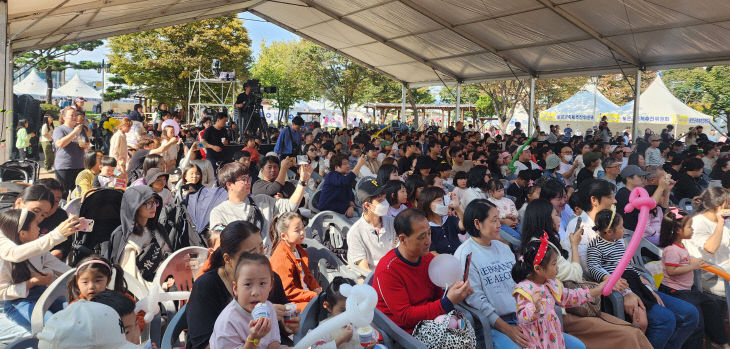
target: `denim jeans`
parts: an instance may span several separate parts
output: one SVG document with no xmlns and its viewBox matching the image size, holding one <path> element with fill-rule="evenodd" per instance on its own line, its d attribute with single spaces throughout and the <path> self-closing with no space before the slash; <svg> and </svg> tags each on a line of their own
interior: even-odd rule
<svg viewBox="0 0 730 349">
<path fill-rule="evenodd" d="M 665 348 L 670 349 L 681 348 L 684 343 L 697 328 L 699 323 L 699 315 L 697 309 L 690 303 L 660 292 L 656 292 L 663 302 L 665 306 L 655 305 L 647 312 L 648 322 L 648 327 L 646 331 L 647 338 L 655 349 L 661 349 Z"/>
<path fill-rule="evenodd" d="M 31 316 L 36 303 L 47 287 L 45 286 L 37 286 L 30 289 L 28 296 L 24 298 L 0 302 L 5 317 L 29 331 L 31 330 Z M 44 317 L 46 321 L 54 313 L 63 310 L 63 299 L 60 298 L 52 303 Z"/>
<path fill-rule="evenodd" d="M 494 349 L 520 349 L 520 347 L 516 344 L 505 334 L 493 328 L 491 330 L 493 342 Z M 585 349 L 586 347 L 579 339 L 569 334 L 563 333 L 566 349 Z M 509 321 L 508 323 L 511 325 L 517 325 L 517 321 Z"/>
<path fill-rule="evenodd" d="M 11 343 L 19 339 L 19 338 L 30 337 L 31 335 L 30 331 L 29 331 L 7 318 L 5 314 L 0 313 L 0 345 L 6 345 Z"/>
<path fill-rule="evenodd" d="M 521 227 L 518 223 L 518 226 L 514 229 L 504 224 L 501 224 L 501 229 L 508 233 L 511 236 L 517 239 L 517 240 L 521 240 L 520 229 L 521 231 Z"/>
</svg>

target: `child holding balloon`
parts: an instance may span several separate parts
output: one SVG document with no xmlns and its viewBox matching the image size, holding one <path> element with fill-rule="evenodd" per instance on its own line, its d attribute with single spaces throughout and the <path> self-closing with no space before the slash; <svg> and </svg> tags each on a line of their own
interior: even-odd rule
<svg viewBox="0 0 730 349">
<path fill-rule="evenodd" d="M 664 215 L 661 228 L 659 246 L 664 248 L 662 255 L 662 262 L 664 266 L 664 277 L 658 291 L 660 291 L 693 304 L 699 313 L 699 321 L 698 330 L 686 341 L 685 346 L 691 348 L 702 348 L 702 341 L 705 333 L 717 347 L 730 348 L 727 335 L 722 322 L 716 320 L 722 318 L 721 307 L 708 295 L 698 290 L 693 290 L 694 280 L 694 271 L 702 268 L 702 260 L 691 258 L 682 240 L 691 239 L 693 234 L 692 225 L 693 215 L 689 215 L 685 212 L 680 210 L 674 211 L 670 210 Z"/>
<path fill-rule="evenodd" d="M 557 261 L 559 252 L 549 244 L 547 233 L 543 234 L 539 241 L 531 240 L 523 250 L 523 254 L 514 266 L 511 273 L 516 285 L 513 294 L 517 303 L 517 317 L 518 323 L 523 333 L 527 338 L 529 348 L 565 348 L 562 326 L 555 310 L 555 304 L 564 307 L 576 307 L 591 301 L 594 297 L 598 297 L 607 281 L 603 282 L 594 288 L 566 289 L 556 278 L 558 270 Z"/>
</svg>

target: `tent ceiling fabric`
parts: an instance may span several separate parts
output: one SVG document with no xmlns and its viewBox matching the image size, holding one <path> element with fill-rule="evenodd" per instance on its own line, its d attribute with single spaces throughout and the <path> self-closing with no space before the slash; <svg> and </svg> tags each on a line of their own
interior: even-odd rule
<svg viewBox="0 0 730 349">
<path fill-rule="evenodd" d="M 637 65 L 651 69 L 730 63 L 730 0 L 441 0 L 276 0 L 26 0 L 9 2 L 9 34 L 15 52 L 93 39 L 248 11 L 316 43 L 346 55 L 371 68 L 412 86 L 446 83 L 509 79 L 534 75 L 544 78 L 619 72 L 618 63 L 628 73 L 637 69 Z"/>
</svg>

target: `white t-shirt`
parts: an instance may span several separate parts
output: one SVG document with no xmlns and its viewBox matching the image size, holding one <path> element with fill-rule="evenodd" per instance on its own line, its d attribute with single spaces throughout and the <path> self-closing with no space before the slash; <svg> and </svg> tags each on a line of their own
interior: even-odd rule
<svg viewBox="0 0 730 349">
<path fill-rule="evenodd" d="M 397 246 L 398 242 L 394 228 L 394 217 L 382 216 L 382 227 L 377 229 L 369 223 L 362 217 L 357 220 L 348 231 L 347 236 L 348 247 L 347 256 L 347 260 L 349 264 L 355 264 L 364 259 L 368 261 L 368 267 L 373 271 L 380 260 L 384 255 Z"/>
<path fill-rule="evenodd" d="M 693 235 L 691 239 L 684 240 L 685 246 L 691 257 L 701 259 L 709 263 L 714 264 L 726 270 L 730 270 L 730 223 L 727 219 L 723 229 L 722 238 L 719 246 L 714 254 L 707 252 L 703 246 L 712 235 L 717 225 L 717 223 L 711 221 L 701 214 L 693 217 L 692 222 Z M 703 284 L 703 288 L 711 291 L 712 293 L 724 296 L 724 283 L 718 280 L 718 277 L 714 274 L 702 272 Z"/>
<path fill-rule="evenodd" d="M 581 242 L 579 244 L 578 249 L 581 265 L 584 270 L 588 270 L 586 259 L 587 257 L 587 249 L 589 242 L 599 236 L 597 232 L 592 229 L 596 225 L 584 210 L 579 217 L 581 218 L 581 225 L 583 228 L 583 233 Z M 578 217 L 575 218 L 571 219 L 564 232 L 560 235 L 562 246 L 567 246 L 570 251 L 569 233 L 574 233 Z"/>
<path fill-rule="evenodd" d="M 494 204 L 498 208 L 499 212 L 499 219 L 504 218 L 510 214 L 517 216 L 518 214 L 516 207 L 513 201 L 505 197 L 498 200 L 492 197 L 491 196 L 488 200 Z"/>
<path fill-rule="evenodd" d="M 561 161 L 558 169 L 557 172 L 561 174 L 567 186 L 568 185 L 572 185 L 575 179 L 578 172 L 578 168 L 576 166 L 576 169 L 570 177 L 566 178 L 565 173 L 566 173 L 572 168 L 572 164 L 567 164 Z"/>
</svg>

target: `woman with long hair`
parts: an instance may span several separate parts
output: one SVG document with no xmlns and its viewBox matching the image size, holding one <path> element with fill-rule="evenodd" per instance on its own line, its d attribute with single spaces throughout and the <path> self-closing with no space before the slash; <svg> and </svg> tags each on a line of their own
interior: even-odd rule
<svg viewBox="0 0 730 349">
<path fill-rule="evenodd" d="M 188 318 L 188 335 L 191 348 L 206 348 L 214 326 L 215 320 L 232 299 L 233 295 L 233 279 L 240 256 L 245 253 L 263 255 L 265 251 L 259 229 L 252 223 L 240 220 L 229 223 L 220 234 L 220 245 L 208 258 L 209 265 L 204 270 L 203 274 L 195 280 L 186 310 Z M 285 312 L 288 301 L 278 274 L 274 273 L 273 288 L 267 299 L 272 302 L 277 312 L 277 317 Z M 286 345 L 294 345 L 287 337 L 298 330 L 299 323 L 279 322 L 282 342 Z"/>
<path fill-rule="evenodd" d="M 40 143 L 43 150 L 44 156 L 44 167 L 48 172 L 52 171 L 52 169 L 55 157 L 55 150 L 52 144 L 53 140 L 53 136 L 52 138 L 54 128 L 53 121 L 53 116 L 47 113 L 46 114 L 43 119 L 43 124 L 41 128 L 41 132 Z"/>
<path fill-rule="evenodd" d="M 694 211 L 699 213 L 693 217 L 691 226 L 693 233 L 692 237 L 685 241 L 686 248 L 692 258 L 696 258 L 717 265 L 726 270 L 730 270 L 730 230 L 726 223 L 730 207 L 730 201 L 727 193 L 722 187 L 709 187 L 698 196 L 694 198 Z M 702 273 L 702 289 L 707 290 L 717 295 L 724 296 L 725 292 L 724 282 L 714 274 L 708 273 Z"/>
<path fill-rule="evenodd" d="M 117 168 L 122 172 L 127 172 L 126 168 L 129 160 L 129 155 L 127 143 L 126 134 L 132 128 L 132 121 L 125 116 L 116 128 L 114 133 L 110 141 L 110 146 L 109 155 L 117 160 Z"/>
</svg>

